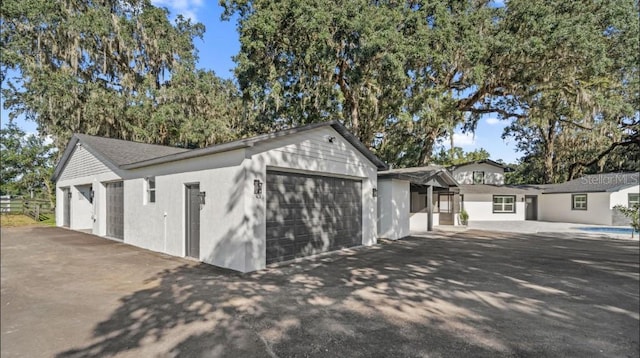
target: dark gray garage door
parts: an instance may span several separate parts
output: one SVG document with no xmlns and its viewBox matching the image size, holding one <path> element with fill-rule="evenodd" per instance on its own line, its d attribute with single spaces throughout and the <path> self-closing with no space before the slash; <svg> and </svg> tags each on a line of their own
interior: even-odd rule
<svg viewBox="0 0 640 358">
<path fill-rule="evenodd" d="M 106 212 L 107 226 L 107 236 L 120 239 L 123 239 L 124 223 L 124 207 L 123 200 L 124 202 L 123 182 L 114 182 L 110 183 L 106 183 L 106 204 L 107 208 Z"/>
<path fill-rule="evenodd" d="M 266 260 L 267 264 L 339 249 L 360 245 L 362 241 L 362 181 L 301 174 L 297 174 L 269 171 L 267 175 L 265 195 L 267 208 L 266 215 Z"/>
</svg>

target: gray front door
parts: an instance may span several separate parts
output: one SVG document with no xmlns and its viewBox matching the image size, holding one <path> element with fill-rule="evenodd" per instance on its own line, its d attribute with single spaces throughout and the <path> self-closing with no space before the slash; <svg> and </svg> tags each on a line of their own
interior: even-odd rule
<svg viewBox="0 0 640 358">
<path fill-rule="evenodd" d="M 71 193 L 70 188 L 64 188 L 63 191 L 63 226 L 66 227 L 70 227 L 70 211 Z"/>
<path fill-rule="evenodd" d="M 537 220 L 537 196 L 531 196 L 527 195 L 526 197 L 525 195 L 525 219 L 528 220 Z"/>
<path fill-rule="evenodd" d="M 124 200 L 123 181 L 117 182 L 105 183 L 106 193 L 106 206 L 107 236 L 119 239 L 123 239 L 124 227 Z"/>
<path fill-rule="evenodd" d="M 266 260 L 267 264 L 339 249 L 362 245 L 362 181 L 303 174 L 268 171 L 265 190 L 266 200 Z"/>
<path fill-rule="evenodd" d="M 186 231 L 185 235 L 186 239 L 186 256 L 199 259 L 200 237 L 200 201 L 199 192 L 200 194 L 199 184 L 188 184 L 186 187 L 186 206 L 185 225 Z"/>
</svg>

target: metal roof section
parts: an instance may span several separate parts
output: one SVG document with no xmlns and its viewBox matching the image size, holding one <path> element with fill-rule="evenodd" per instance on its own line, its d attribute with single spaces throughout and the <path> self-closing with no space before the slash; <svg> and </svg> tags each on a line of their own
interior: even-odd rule
<svg viewBox="0 0 640 358">
<path fill-rule="evenodd" d="M 607 173 L 588 175 L 569 181 L 562 183 L 545 185 L 541 194 L 577 193 L 604 192 L 613 192 L 628 188 L 640 184 L 640 177 L 638 172 L 631 172 L 629 173 Z"/>
<path fill-rule="evenodd" d="M 115 166 L 121 169 L 134 169 L 192 158 L 225 152 L 243 148 L 251 147 L 258 143 L 323 127 L 331 127 L 361 153 L 380 170 L 387 170 L 387 165 L 372 152 L 340 123 L 337 120 L 312 124 L 271 133 L 264 134 L 249 138 L 243 139 L 199 149 L 189 149 L 143 143 L 79 134 L 74 134 L 67 146 L 64 153 L 55 170 L 52 179 L 55 181 L 61 173 L 77 144 L 85 145 L 101 155 Z"/>
</svg>

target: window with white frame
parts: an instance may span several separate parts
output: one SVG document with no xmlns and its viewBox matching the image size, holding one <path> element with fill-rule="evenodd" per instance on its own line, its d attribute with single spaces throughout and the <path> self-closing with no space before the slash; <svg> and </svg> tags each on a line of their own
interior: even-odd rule
<svg viewBox="0 0 640 358">
<path fill-rule="evenodd" d="M 484 184 L 485 180 L 485 175 L 484 171 L 473 171 L 473 184 Z"/>
<path fill-rule="evenodd" d="M 156 201 L 156 182 L 155 177 L 147 177 L 146 180 L 146 195 L 147 203 L 155 203 Z"/>
<path fill-rule="evenodd" d="M 515 207 L 516 197 L 513 195 L 493 195 L 493 213 L 516 213 Z"/>
<path fill-rule="evenodd" d="M 631 208 L 635 205 L 640 205 L 640 194 L 638 193 L 629 193 L 628 196 L 628 207 Z"/>
<path fill-rule="evenodd" d="M 587 194 L 572 194 L 572 210 L 587 210 Z"/>
</svg>

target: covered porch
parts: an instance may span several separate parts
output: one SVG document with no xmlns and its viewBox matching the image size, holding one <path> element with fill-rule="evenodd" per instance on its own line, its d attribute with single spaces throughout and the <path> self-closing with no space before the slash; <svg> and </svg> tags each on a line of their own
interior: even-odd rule
<svg viewBox="0 0 640 358">
<path fill-rule="evenodd" d="M 397 239 L 407 235 L 412 231 L 432 231 L 434 225 L 457 225 L 460 208 L 460 195 L 457 182 L 445 168 L 438 166 L 426 166 L 411 168 L 393 169 L 378 173 L 378 185 L 379 189 L 378 206 L 378 231 L 381 238 Z"/>
</svg>

